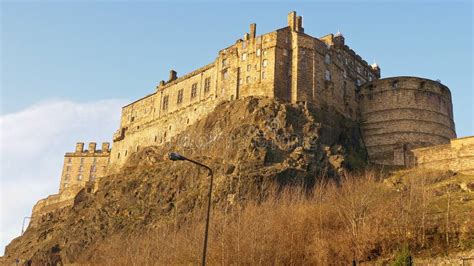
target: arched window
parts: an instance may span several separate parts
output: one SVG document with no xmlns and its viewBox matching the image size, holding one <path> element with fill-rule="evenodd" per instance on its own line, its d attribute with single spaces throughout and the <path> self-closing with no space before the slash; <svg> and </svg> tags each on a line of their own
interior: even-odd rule
<svg viewBox="0 0 474 266">
<path fill-rule="evenodd" d="M 326 54 L 325 57 L 325 62 L 326 64 L 330 64 L 331 62 L 331 58 L 329 54 Z"/>
</svg>

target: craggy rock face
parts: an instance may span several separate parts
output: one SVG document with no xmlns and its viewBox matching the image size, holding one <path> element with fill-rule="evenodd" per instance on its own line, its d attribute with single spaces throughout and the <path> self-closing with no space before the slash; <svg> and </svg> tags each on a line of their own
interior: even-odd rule
<svg viewBox="0 0 474 266">
<path fill-rule="evenodd" d="M 207 171 L 188 162 L 167 160 L 167 152 L 174 151 L 210 166 L 214 171 L 213 205 L 218 208 L 240 204 L 250 199 L 262 199 L 269 189 L 289 185 L 313 186 L 319 176 L 325 173 L 336 178 L 343 171 L 365 166 L 365 152 L 356 123 L 336 114 L 333 110 L 318 109 L 310 105 L 300 105 L 282 104 L 273 100 L 258 98 L 247 98 L 219 105 L 213 113 L 193 125 L 170 142 L 160 147 L 147 147 L 132 155 L 119 173 L 99 179 L 94 187 L 86 187 L 77 195 L 73 206 L 60 209 L 38 218 L 28 229 L 23 236 L 13 240 L 7 248 L 5 260 L 12 263 L 17 257 L 22 262 L 37 265 L 75 262 L 80 254 L 90 246 L 118 232 L 124 233 L 152 228 L 158 223 L 169 218 L 169 214 L 179 205 L 176 211 L 183 217 L 206 202 L 208 183 Z"/>
</svg>

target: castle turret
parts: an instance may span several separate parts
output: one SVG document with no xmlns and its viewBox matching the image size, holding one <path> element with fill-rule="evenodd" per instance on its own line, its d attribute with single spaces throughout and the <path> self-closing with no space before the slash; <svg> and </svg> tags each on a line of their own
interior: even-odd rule
<svg viewBox="0 0 474 266">
<path fill-rule="evenodd" d="M 103 153 L 108 152 L 109 152 L 110 144 L 109 142 L 106 142 L 102 143 L 102 151 Z"/>
<path fill-rule="evenodd" d="M 78 153 L 82 153 L 84 148 L 84 143 L 80 142 L 78 142 L 77 144 L 76 142 L 76 147 L 75 152 Z"/>
<path fill-rule="evenodd" d="M 90 144 L 89 142 L 88 149 L 88 153 L 95 153 L 96 149 L 96 144 L 95 142 L 91 142 Z"/>
</svg>

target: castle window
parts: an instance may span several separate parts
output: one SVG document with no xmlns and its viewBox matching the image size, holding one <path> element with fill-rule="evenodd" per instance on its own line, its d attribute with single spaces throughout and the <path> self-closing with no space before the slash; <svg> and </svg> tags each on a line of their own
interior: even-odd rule
<svg viewBox="0 0 474 266">
<path fill-rule="evenodd" d="M 67 174 L 65 176 L 65 180 L 69 180 L 70 176 L 71 175 Z"/>
<path fill-rule="evenodd" d="M 154 142 L 157 142 L 157 136 L 154 137 Z"/>
<path fill-rule="evenodd" d="M 209 77 L 207 78 L 205 78 L 205 83 L 204 92 L 207 93 L 210 91 L 210 87 L 211 81 Z"/>
<path fill-rule="evenodd" d="M 243 79 L 241 77 L 239 80 L 239 84 L 243 84 Z"/>
<path fill-rule="evenodd" d="M 96 167 L 95 166 L 91 166 L 91 170 L 90 171 L 92 172 L 96 172 Z"/>
<path fill-rule="evenodd" d="M 126 150 L 124 156 L 127 156 L 128 152 L 128 150 Z"/>
<path fill-rule="evenodd" d="M 331 79 L 331 74 L 329 70 L 326 70 L 325 73 L 325 79 L 326 81 L 330 81 Z"/>
<path fill-rule="evenodd" d="M 283 49 L 283 54 L 284 56 L 288 56 L 288 50 L 287 49 Z"/>
<path fill-rule="evenodd" d="M 118 153 L 117 158 L 120 159 L 120 153 Z"/>
<path fill-rule="evenodd" d="M 81 181 L 83 177 L 80 173 L 77 177 L 77 180 L 80 181 Z"/>
<path fill-rule="evenodd" d="M 257 49 L 256 54 L 256 55 L 258 58 L 261 54 L 261 49 Z"/>
<path fill-rule="evenodd" d="M 326 54 L 325 57 L 325 62 L 326 64 L 330 64 L 331 62 L 331 58 L 329 54 Z"/>
<path fill-rule="evenodd" d="M 67 163 L 71 163 L 72 161 L 71 157 L 70 159 L 69 157 L 67 160 Z"/>
<path fill-rule="evenodd" d="M 231 101 L 234 100 L 234 95 L 231 95 L 230 99 Z"/>
<path fill-rule="evenodd" d="M 223 67 L 227 66 L 228 62 L 227 59 L 223 59 L 222 61 L 222 65 Z"/>
<path fill-rule="evenodd" d="M 95 165 L 97 161 L 97 157 L 96 159 L 94 156 L 92 164 L 93 163 Z"/>
<path fill-rule="evenodd" d="M 257 37 L 256 39 L 256 43 L 259 44 L 261 43 L 261 38 L 263 37 Z"/>
<path fill-rule="evenodd" d="M 361 69 L 358 65 L 356 68 L 356 69 L 359 74 L 361 73 Z"/>
<path fill-rule="evenodd" d="M 347 72 L 345 68 L 343 71 L 343 77 L 346 78 L 347 78 Z"/>
<path fill-rule="evenodd" d="M 369 82 L 373 80 L 373 78 L 371 74 L 370 76 L 369 74 L 368 79 Z"/>
<path fill-rule="evenodd" d="M 71 167 L 69 166 L 66 167 L 66 172 L 69 172 Z"/>
<path fill-rule="evenodd" d="M 223 80 L 226 80 L 228 77 L 228 71 L 226 68 L 224 71 L 223 69 L 222 76 Z"/>
<path fill-rule="evenodd" d="M 343 59 L 346 59 L 344 61 L 345 65 L 348 65 L 348 58 L 347 57 Z"/>
<path fill-rule="evenodd" d="M 136 148 L 136 152 L 138 152 L 140 147 L 140 146 L 137 145 Z"/>
<path fill-rule="evenodd" d="M 133 116 L 130 118 L 130 122 L 133 122 L 135 118 Z"/>
<path fill-rule="evenodd" d="M 304 55 L 306 54 L 306 51 L 303 49 L 301 49 L 301 54 Z"/>
<path fill-rule="evenodd" d="M 242 61 L 246 61 L 247 57 L 247 53 L 243 53 L 242 56 Z"/>
<path fill-rule="evenodd" d="M 83 167 L 82 164 L 79 168 L 79 172 L 83 172 Z"/>
<path fill-rule="evenodd" d="M 248 42 L 244 41 L 242 43 L 242 47 L 244 50 L 247 46 L 247 43 Z"/>
<path fill-rule="evenodd" d="M 181 90 L 178 90 L 177 102 L 178 104 L 182 103 L 183 99 L 183 89 L 179 89 Z"/>
<path fill-rule="evenodd" d="M 169 96 L 167 95 L 163 97 L 163 102 L 162 109 L 164 110 L 168 109 Z"/>
<path fill-rule="evenodd" d="M 361 80 L 359 79 L 356 80 L 356 85 L 359 86 L 361 85 Z"/>
<path fill-rule="evenodd" d="M 251 65 L 249 63 L 247 66 L 247 71 L 251 71 Z"/>
<path fill-rule="evenodd" d="M 246 83 L 250 83 L 251 82 L 251 78 L 252 77 L 248 76 L 246 78 Z"/>
<path fill-rule="evenodd" d="M 84 158 L 81 158 L 80 160 L 80 164 L 83 164 L 84 162 Z"/>
<path fill-rule="evenodd" d="M 264 56 L 268 55 L 267 54 L 267 50 L 264 50 L 263 53 Z"/>
<path fill-rule="evenodd" d="M 191 98 L 195 98 L 197 94 L 197 83 L 193 83 L 195 84 L 192 84 L 191 94 Z"/>
<path fill-rule="evenodd" d="M 261 75 L 263 80 L 264 79 L 266 78 L 266 73 L 264 72 L 263 71 Z"/>
<path fill-rule="evenodd" d="M 93 181 L 97 178 L 96 177 L 95 175 L 91 175 L 90 178 L 91 181 Z"/>
<path fill-rule="evenodd" d="M 289 43 L 289 38 L 287 37 L 285 37 L 285 43 Z"/>
<path fill-rule="evenodd" d="M 266 67 L 268 64 L 268 60 L 266 59 L 264 59 L 262 63 L 263 67 Z"/>
<path fill-rule="evenodd" d="M 397 89 L 398 87 L 398 81 L 393 81 L 391 85 L 393 89 Z"/>
</svg>

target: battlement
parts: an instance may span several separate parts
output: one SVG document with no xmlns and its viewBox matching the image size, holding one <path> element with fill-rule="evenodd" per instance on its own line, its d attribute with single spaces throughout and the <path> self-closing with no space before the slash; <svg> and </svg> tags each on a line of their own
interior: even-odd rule
<svg viewBox="0 0 474 266">
<path fill-rule="evenodd" d="M 89 156 L 107 156 L 109 155 L 111 151 L 109 142 L 106 142 L 102 143 L 101 149 L 99 150 L 96 149 L 97 145 L 94 141 L 88 144 L 88 149 L 84 151 L 84 143 L 82 142 L 78 142 L 77 144 L 76 142 L 76 147 L 74 152 L 67 152 L 64 156 L 70 157 L 74 157 L 80 156 L 78 157 Z"/>
</svg>

